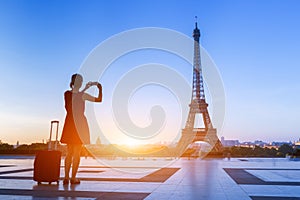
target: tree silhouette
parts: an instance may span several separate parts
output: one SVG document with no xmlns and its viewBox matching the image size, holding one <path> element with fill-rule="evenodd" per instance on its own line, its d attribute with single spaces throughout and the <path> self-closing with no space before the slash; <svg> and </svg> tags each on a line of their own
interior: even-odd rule
<svg viewBox="0 0 300 200">
<path fill-rule="evenodd" d="M 292 154 L 294 150 L 293 147 L 288 144 L 284 144 L 280 146 L 278 150 L 278 152 L 282 153 L 284 155 L 288 154 Z"/>
</svg>

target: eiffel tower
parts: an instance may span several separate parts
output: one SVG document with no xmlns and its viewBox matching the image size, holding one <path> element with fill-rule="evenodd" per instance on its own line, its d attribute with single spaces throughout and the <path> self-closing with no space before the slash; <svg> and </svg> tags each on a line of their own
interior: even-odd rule
<svg viewBox="0 0 300 200">
<path fill-rule="evenodd" d="M 191 102 L 189 105 L 190 109 L 185 127 L 182 131 L 182 134 L 177 146 L 177 150 L 182 151 L 178 153 L 183 153 L 188 145 L 194 142 L 199 141 L 203 141 L 208 143 L 211 147 L 211 153 L 220 153 L 222 150 L 222 145 L 217 135 L 217 130 L 213 127 L 208 111 L 208 104 L 206 103 L 204 89 L 200 52 L 199 37 L 200 39 L 200 31 L 197 26 L 197 21 L 195 24 L 195 28 L 193 32 L 194 42 L 193 79 L 193 84 Z M 204 128 L 195 128 L 195 116 L 201 114 L 204 124 Z"/>
</svg>

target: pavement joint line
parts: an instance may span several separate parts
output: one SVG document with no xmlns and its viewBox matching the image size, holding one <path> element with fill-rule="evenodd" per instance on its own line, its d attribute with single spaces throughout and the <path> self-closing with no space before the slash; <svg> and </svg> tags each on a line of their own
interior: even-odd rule
<svg viewBox="0 0 300 200">
<path fill-rule="evenodd" d="M 79 168 L 129 168 L 136 169 L 134 168 L 141 169 L 158 169 L 161 167 L 154 167 L 144 166 L 146 167 L 140 166 L 142 167 L 134 166 L 79 166 Z M 62 168 L 64 168 L 63 164 L 61 167 Z"/>
<path fill-rule="evenodd" d="M 141 178 L 89 178 L 81 177 L 80 180 L 85 181 L 101 181 L 120 182 L 164 182 L 177 172 L 180 168 L 162 168 L 160 169 L 155 171 Z M 26 176 L 0 176 L 0 179 L 6 179 L 11 180 L 9 179 L 28 180 L 32 180 L 33 178 L 34 177 Z M 6 174 L 11 173 L 23 172 L 27 171 L 31 171 L 34 169 L 32 168 L 28 169 L 26 169 L 7 171 Z M 60 178 L 61 181 L 64 178 Z"/>
<path fill-rule="evenodd" d="M 17 165 L 0 165 L 0 169 L 2 167 L 13 167 Z"/>
<path fill-rule="evenodd" d="M 25 169 L 20 169 L 16 170 L 4 171 L 0 172 L 0 175 L 5 174 L 19 173 L 22 172 L 33 171 L 33 168 L 27 168 Z"/>
<path fill-rule="evenodd" d="M 35 189 L 31 190 L 27 189 L 0 189 L 0 195 L 10 195 L 23 196 L 42 197 L 46 197 L 51 198 L 56 197 L 54 198 L 61 197 L 78 197 L 93 198 L 97 198 L 114 199 L 117 197 L 120 199 L 127 199 L 138 200 L 146 198 L 150 193 L 127 192 L 104 192 L 86 191 L 64 190 L 57 190 L 57 188 L 52 189 L 54 190 L 47 190 Z"/>
<path fill-rule="evenodd" d="M 275 171 L 273 170 L 284 171 L 300 171 L 300 168 L 290 169 L 292 168 L 222 168 L 225 169 L 236 169 L 251 170 L 271 170 Z"/>
<path fill-rule="evenodd" d="M 276 196 L 251 196 L 249 197 L 253 200 L 300 200 L 300 197 L 292 197 Z"/>
</svg>

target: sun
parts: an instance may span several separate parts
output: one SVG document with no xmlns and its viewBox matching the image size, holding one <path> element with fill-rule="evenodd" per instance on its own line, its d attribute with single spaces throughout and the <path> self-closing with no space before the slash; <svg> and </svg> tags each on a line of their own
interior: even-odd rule
<svg viewBox="0 0 300 200">
<path fill-rule="evenodd" d="M 122 141 L 122 145 L 123 145 L 129 148 L 132 147 L 130 148 L 134 148 L 142 144 L 141 143 L 141 142 L 137 140 L 128 138 L 129 139 L 126 139 L 123 143 Z"/>
</svg>

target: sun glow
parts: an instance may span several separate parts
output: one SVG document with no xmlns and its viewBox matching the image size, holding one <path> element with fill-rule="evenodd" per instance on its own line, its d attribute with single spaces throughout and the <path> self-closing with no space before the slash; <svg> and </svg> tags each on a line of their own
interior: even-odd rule
<svg viewBox="0 0 300 200">
<path fill-rule="evenodd" d="M 140 141 L 128 138 L 128 140 L 127 138 L 124 142 L 120 143 L 120 145 L 125 146 L 129 148 L 132 148 L 142 145 L 142 143 Z"/>
<path fill-rule="evenodd" d="M 124 152 L 126 152 L 130 154 L 149 154 L 156 153 L 161 150 L 166 148 L 166 146 L 165 145 L 153 144 L 147 143 L 132 139 L 128 139 L 123 142 L 118 144 L 113 145 L 116 147 L 116 148 Z"/>
</svg>

